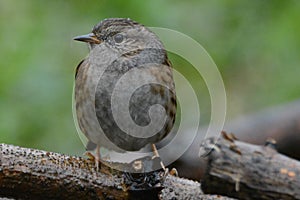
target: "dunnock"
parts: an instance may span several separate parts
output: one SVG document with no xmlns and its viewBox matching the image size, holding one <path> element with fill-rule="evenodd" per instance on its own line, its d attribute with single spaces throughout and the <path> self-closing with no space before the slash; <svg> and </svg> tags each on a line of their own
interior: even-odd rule
<svg viewBox="0 0 300 200">
<path fill-rule="evenodd" d="M 77 119 L 81 131 L 85 134 L 89 141 L 87 146 L 87 150 L 97 150 L 95 158 L 100 161 L 99 147 L 103 147 L 117 152 L 130 151 L 137 151 L 149 144 L 155 149 L 155 144 L 163 139 L 171 130 L 175 121 L 176 105 L 175 89 L 171 66 L 162 43 L 156 35 L 144 26 L 130 19 L 120 18 L 110 18 L 104 20 L 97 24 L 89 34 L 75 37 L 74 40 L 85 42 L 88 44 L 90 51 L 89 56 L 82 61 L 78 66 L 76 70 L 75 85 L 75 99 Z M 126 114 L 126 109 L 129 114 L 129 118 L 122 117 Z M 131 125 L 134 121 L 135 126 Z"/>
</svg>

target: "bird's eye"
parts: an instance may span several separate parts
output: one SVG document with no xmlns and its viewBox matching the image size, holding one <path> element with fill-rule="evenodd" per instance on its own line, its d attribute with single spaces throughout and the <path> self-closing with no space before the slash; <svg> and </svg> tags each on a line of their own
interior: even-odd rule
<svg viewBox="0 0 300 200">
<path fill-rule="evenodd" d="M 123 35 L 121 34 L 116 34 L 114 37 L 114 41 L 117 43 L 121 43 L 124 39 Z"/>
</svg>

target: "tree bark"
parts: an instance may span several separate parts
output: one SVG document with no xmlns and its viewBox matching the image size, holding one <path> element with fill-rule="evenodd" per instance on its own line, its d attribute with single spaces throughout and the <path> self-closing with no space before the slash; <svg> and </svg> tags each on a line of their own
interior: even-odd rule
<svg viewBox="0 0 300 200">
<path fill-rule="evenodd" d="M 300 159 L 300 117 L 300 100 L 298 100 L 293 102 L 269 108 L 253 114 L 242 116 L 235 120 L 226 123 L 224 129 L 235 134 L 240 140 L 255 144 L 263 144 L 267 138 L 274 138 L 277 142 L 277 148 L 279 152 L 296 159 Z M 193 162 L 198 159 L 199 147 L 205 136 L 208 127 L 201 127 L 197 135 L 192 144 L 184 154 L 171 166 L 175 167 L 182 176 L 187 177 L 191 179 L 198 180 L 203 178 L 205 162 Z M 188 130 L 186 135 L 189 135 Z"/>
<path fill-rule="evenodd" d="M 218 194 L 240 199 L 300 199 L 300 162 L 296 161 L 278 153 L 275 149 L 275 142 L 269 139 L 264 146 L 259 146 L 237 141 L 234 136 L 223 132 L 222 137 L 206 139 L 201 148 L 207 162 L 207 168 L 200 188 L 200 183 L 169 175 L 161 177 L 150 187 L 139 187 L 133 180 L 130 184 L 123 173 L 102 165 L 101 171 L 96 171 L 94 160 L 73 156 L 69 156 L 55 153 L 3 144 L 0 145 L 0 197 L 6 197 L 18 199 L 142 199 L 231 199 Z M 156 177 L 162 172 L 155 172 L 145 175 L 148 177 Z M 203 194 L 202 190 L 213 195 Z"/>
<path fill-rule="evenodd" d="M 241 199 L 280 199 L 289 200 L 300 199 L 300 162 L 278 153 L 274 148 L 275 144 L 274 140 L 270 140 L 263 146 L 254 145 L 238 141 L 231 135 L 223 132 L 223 136 L 218 139 L 214 138 L 207 139 L 203 144 L 201 153 L 207 153 L 208 165 L 201 185 L 202 189 L 205 193 L 221 194 Z"/>
<path fill-rule="evenodd" d="M 168 175 L 162 179 L 159 183 L 151 187 L 137 187 L 133 181 L 130 185 L 124 182 L 124 173 L 113 171 L 104 165 L 101 166 L 101 171 L 96 171 L 94 161 L 92 160 L 74 156 L 69 156 L 45 151 L 19 147 L 11 145 L 1 144 L 0 147 L 0 197 L 7 197 L 17 199 L 112 199 L 204 199 L 222 199 L 226 200 L 230 198 L 213 195 L 206 195 L 201 192 L 200 183 Z M 152 176 L 159 172 L 154 172 L 147 175 Z"/>
</svg>

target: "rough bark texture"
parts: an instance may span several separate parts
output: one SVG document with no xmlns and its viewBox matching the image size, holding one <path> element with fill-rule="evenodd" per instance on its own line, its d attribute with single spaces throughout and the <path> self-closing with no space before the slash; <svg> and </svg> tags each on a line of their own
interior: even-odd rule
<svg viewBox="0 0 300 200">
<path fill-rule="evenodd" d="M 300 199 L 300 162 L 297 161 L 280 154 L 274 149 L 274 141 L 269 141 L 263 146 L 253 145 L 235 140 L 234 137 L 223 132 L 223 136 L 217 140 L 216 138 L 211 138 L 205 141 L 202 147 L 204 151 L 201 151 L 208 153 L 207 157 L 208 161 L 208 166 L 201 185 L 202 189 L 205 193 L 222 194 L 240 199 L 283 199 L 285 200 Z"/>
<path fill-rule="evenodd" d="M 219 139 L 213 138 L 206 139 L 203 144 L 201 153 L 206 154 L 207 168 L 201 185 L 197 182 L 169 175 L 163 177 L 160 171 L 147 174 L 134 175 L 113 170 L 103 164 L 100 172 L 96 171 L 95 164 L 93 160 L 72 156 L 2 144 L 0 146 L 0 197 L 8 197 L 16 199 L 159 199 L 231 199 L 220 195 L 224 195 L 240 199 L 300 199 L 300 163 L 276 152 L 274 141 L 270 140 L 263 146 L 259 146 L 237 141 L 234 136 L 224 132 Z M 143 183 L 145 176 L 149 182 Z M 203 194 L 202 190 L 209 194 Z"/>
<path fill-rule="evenodd" d="M 63 155 L 55 153 L 3 144 L 0 144 L 0 197 L 7 197 L 17 199 L 159 199 L 223 199 L 225 200 L 230 198 L 213 195 L 206 195 L 201 192 L 200 183 L 168 175 L 164 180 L 152 187 L 138 187 L 131 185 L 124 185 L 124 173 L 117 173 L 104 166 L 101 168 L 101 172 L 96 172 L 93 161 L 79 157 Z M 107 172 L 113 172 L 113 175 Z"/>
<path fill-rule="evenodd" d="M 290 157 L 300 160 L 300 100 L 286 104 L 272 107 L 253 114 L 242 116 L 233 121 L 227 122 L 226 121 L 225 130 L 232 132 L 241 140 L 249 143 L 258 144 L 263 144 L 267 138 L 272 138 L 276 140 L 278 152 L 282 153 Z M 191 146 L 189 148 L 180 159 L 171 166 L 176 168 L 180 175 L 195 180 L 203 179 L 205 162 L 195 162 L 198 158 L 199 147 L 205 136 L 207 129 L 208 128 L 202 127 L 199 131 Z M 187 136 L 189 133 L 187 130 Z"/>
</svg>

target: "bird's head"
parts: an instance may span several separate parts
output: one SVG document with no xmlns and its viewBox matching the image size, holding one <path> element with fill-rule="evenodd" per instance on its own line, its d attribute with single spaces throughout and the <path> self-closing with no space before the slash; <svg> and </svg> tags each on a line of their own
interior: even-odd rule
<svg viewBox="0 0 300 200">
<path fill-rule="evenodd" d="M 88 43 L 91 50 L 98 45 L 105 45 L 109 48 L 121 54 L 131 53 L 143 50 L 144 49 L 164 49 L 163 45 L 156 35 L 147 28 L 139 23 L 127 18 L 109 18 L 103 20 L 96 25 L 94 27 L 91 33 L 75 37 L 74 40 L 80 41 Z"/>
</svg>

